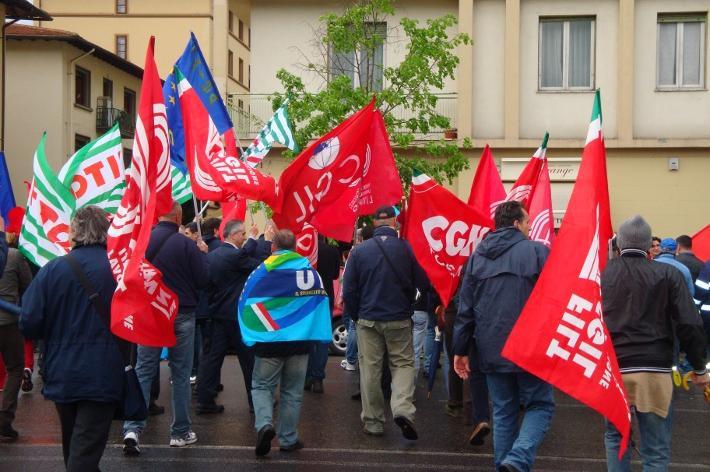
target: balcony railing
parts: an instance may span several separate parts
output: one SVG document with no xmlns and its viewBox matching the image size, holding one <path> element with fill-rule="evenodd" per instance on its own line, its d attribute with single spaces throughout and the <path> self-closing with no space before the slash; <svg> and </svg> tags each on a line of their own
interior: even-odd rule
<svg viewBox="0 0 710 472">
<path fill-rule="evenodd" d="M 124 139 L 131 139 L 134 137 L 135 127 L 135 119 L 123 110 L 113 108 L 98 106 L 96 109 L 96 132 L 100 134 L 107 132 L 118 120 L 120 126 L 121 136 Z"/>
<path fill-rule="evenodd" d="M 252 140 L 266 123 L 273 115 L 274 111 L 268 94 L 231 94 L 228 107 L 231 118 L 237 132 L 237 136 L 242 140 Z M 437 95 L 436 112 L 448 118 L 450 122 L 449 129 L 432 129 L 430 133 L 424 134 L 415 134 L 415 139 L 422 141 L 438 140 L 452 137 L 447 131 L 456 130 L 457 106 L 457 93 L 446 93 Z M 400 108 L 396 108 L 391 111 L 397 119 L 406 119 L 417 118 L 413 111 Z M 236 106 L 240 101 L 243 105 L 243 110 Z M 297 128 L 298 123 L 294 123 Z"/>
</svg>

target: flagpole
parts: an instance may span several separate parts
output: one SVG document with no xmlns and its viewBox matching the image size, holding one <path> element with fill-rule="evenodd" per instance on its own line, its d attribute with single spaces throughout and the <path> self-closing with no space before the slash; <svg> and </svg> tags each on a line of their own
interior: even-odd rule
<svg viewBox="0 0 710 472">
<path fill-rule="evenodd" d="M 195 218 L 197 225 L 198 234 L 200 239 L 202 239 L 201 225 L 200 222 L 201 216 L 201 212 L 198 212 L 198 205 L 194 193 L 193 193 L 192 197 L 194 210 L 195 214 Z"/>
</svg>

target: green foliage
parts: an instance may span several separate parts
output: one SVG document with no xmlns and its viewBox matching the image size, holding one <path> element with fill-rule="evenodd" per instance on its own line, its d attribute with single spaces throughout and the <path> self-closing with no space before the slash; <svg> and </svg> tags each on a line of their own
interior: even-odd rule
<svg viewBox="0 0 710 472">
<path fill-rule="evenodd" d="M 453 14 L 426 20 L 425 24 L 403 17 L 398 27 L 403 32 L 406 51 L 404 59 L 398 64 L 375 71 L 377 49 L 387 40 L 381 26 L 395 13 L 392 0 L 365 0 L 354 3 L 341 14 L 329 13 L 320 18 L 321 30 L 316 40 L 323 57 L 318 61 L 308 60 L 304 67 L 307 73 L 316 73 L 326 84 L 316 92 L 308 92 L 301 77 L 282 69 L 276 73 L 285 91 L 272 96 L 275 110 L 288 95 L 293 97 L 289 105 L 290 116 L 296 124 L 295 140 L 303 149 L 310 140 L 320 137 L 370 101 L 373 95 L 382 114 L 393 146 L 399 151 L 395 156 L 400 175 L 407 189 L 411 181 L 411 169 L 415 167 L 438 181 L 451 181 L 464 169 L 468 167 L 468 161 L 454 141 L 415 141 L 416 135 L 428 135 L 434 130 L 450 128 L 449 118 L 436 112 L 438 97 L 435 91 L 441 91 L 447 79 L 453 79 L 459 60 L 455 51 L 459 45 L 472 43 L 470 37 L 463 33 L 449 34 L 448 30 L 457 24 Z M 342 75 L 334 76 L 328 66 L 335 54 L 352 59 L 345 64 L 338 62 Z M 360 78 L 360 85 L 354 88 L 350 74 Z M 384 87 L 377 79 L 380 72 L 384 80 Z"/>
</svg>

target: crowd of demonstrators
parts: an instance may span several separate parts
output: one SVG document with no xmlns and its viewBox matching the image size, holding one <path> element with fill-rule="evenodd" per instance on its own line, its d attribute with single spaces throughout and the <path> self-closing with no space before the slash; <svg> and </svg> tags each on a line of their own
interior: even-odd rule
<svg viewBox="0 0 710 472">
<path fill-rule="evenodd" d="M 636 216 L 619 225 L 617 237 L 620 256 L 609 261 L 601 277 L 602 299 L 604 318 L 614 346 L 629 404 L 636 417 L 640 439 L 640 452 L 644 470 L 667 470 L 670 458 L 673 383 L 671 372 L 677 338 L 693 369 L 692 382 L 704 389 L 710 382 L 705 363 L 705 341 L 701 320 L 681 271 L 669 264 L 657 264 L 647 260 L 648 249 L 651 245 L 651 228 L 642 217 Z M 630 447 L 622 458 L 618 458 L 621 436 L 617 429 L 608 422 L 605 434 L 608 471 L 630 471 L 631 453 Z M 660 246 L 662 251 L 671 250 L 669 240 L 663 240 Z"/>
</svg>

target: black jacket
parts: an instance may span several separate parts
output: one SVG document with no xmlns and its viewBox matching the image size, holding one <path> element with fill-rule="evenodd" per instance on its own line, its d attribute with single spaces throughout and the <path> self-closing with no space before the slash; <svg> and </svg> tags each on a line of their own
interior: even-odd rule
<svg viewBox="0 0 710 472">
<path fill-rule="evenodd" d="M 271 244 L 263 240 L 256 241 L 250 238 L 240 250 L 230 243 L 224 242 L 216 249 L 207 255 L 209 266 L 209 282 L 206 290 L 208 298 L 210 316 L 214 319 L 237 320 L 237 302 L 246 281 L 251 272 L 265 259 L 271 254 Z"/>
<path fill-rule="evenodd" d="M 601 276 L 602 303 L 605 322 L 610 333 L 622 373 L 643 371 L 652 372 L 670 372 L 673 361 L 675 336 L 679 339 L 681 349 L 685 351 L 689 362 L 698 373 L 705 372 L 705 350 L 706 342 L 702 322 L 681 274 L 676 268 L 666 264 L 659 264 L 647 260 L 643 251 L 623 251 L 621 257 L 610 260 Z"/>
<path fill-rule="evenodd" d="M 458 313 L 455 321 L 453 339 L 454 355 L 467 356 L 475 333 L 478 354 L 482 373 L 504 372 L 521 372 L 521 369 L 501 356 L 501 352 L 508 337 L 530 295 L 546 261 L 549 251 L 543 244 L 529 240 L 523 233 L 512 227 L 505 227 L 490 233 L 478 246 L 466 265 L 458 295 Z"/>
<path fill-rule="evenodd" d="M 338 279 L 340 275 L 340 253 L 336 248 L 326 242 L 318 241 L 318 259 L 316 269 L 322 280 L 324 289 L 328 295 L 329 299 L 329 305 L 332 313 L 334 305 L 334 280 Z"/>
<path fill-rule="evenodd" d="M 165 284 L 179 297 L 179 312 L 184 313 L 194 312 L 197 308 L 200 289 L 206 286 L 208 278 L 208 269 L 206 255 L 198 249 L 196 243 L 186 236 L 178 232 L 178 225 L 172 222 L 162 221 L 153 228 L 145 257 L 162 273 Z"/>
<path fill-rule="evenodd" d="M 676 260 L 680 262 L 685 265 L 689 269 L 693 283 L 696 281 L 705 264 L 697 257 L 691 252 L 684 252 L 686 253 L 681 253 L 676 256 Z"/>
<path fill-rule="evenodd" d="M 362 243 L 351 251 L 344 274 L 343 287 L 343 299 L 347 311 L 353 319 L 362 319 L 374 321 L 396 321 L 410 318 L 413 312 L 413 303 L 417 288 L 423 293 L 428 286 L 428 279 L 415 259 L 409 243 L 398 238 L 395 230 L 389 227 L 379 227 L 374 232 L 373 238 Z M 382 251 L 376 241 L 381 243 L 393 267 L 386 261 Z"/>
</svg>

